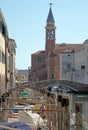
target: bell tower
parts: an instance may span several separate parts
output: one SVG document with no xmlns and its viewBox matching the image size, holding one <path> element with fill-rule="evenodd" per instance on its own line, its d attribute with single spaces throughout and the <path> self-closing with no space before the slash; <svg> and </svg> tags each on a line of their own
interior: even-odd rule
<svg viewBox="0 0 88 130">
<path fill-rule="evenodd" d="M 45 49 L 46 55 L 46 59 L 48 59 L 48 54 L 54 52 L 55 48 L 55 32 L 56 26 L 55 28 L 55 23 L 53 15 L 51 5 L 53 4 L 51 3 L 50 2 L 50 7 L 48 16 L 46 22 L 46 28 L 45 26 L 46 32 L 46 40 Z"/>
</svg>

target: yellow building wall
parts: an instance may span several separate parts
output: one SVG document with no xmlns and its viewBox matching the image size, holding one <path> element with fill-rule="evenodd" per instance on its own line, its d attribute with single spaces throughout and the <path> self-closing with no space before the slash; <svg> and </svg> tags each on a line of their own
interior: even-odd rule
<svg viewBox="0 0 88 130">
<path fill-rule="evenodd" d="M 5 93 L 5 63 L 2 63 L 2 60 L 0 61 L 0 95 L 2 95 L 3 93 Z M 4 39 L 4 36 L 2 35 L 2 33 L 0 33 L 0 51 L 1 51 L 1 57 L 2 57 L 2 52 L 5 54 L 5 39 Z M 2 58 L 1 59 L 2 59 Z"/>
</svg>

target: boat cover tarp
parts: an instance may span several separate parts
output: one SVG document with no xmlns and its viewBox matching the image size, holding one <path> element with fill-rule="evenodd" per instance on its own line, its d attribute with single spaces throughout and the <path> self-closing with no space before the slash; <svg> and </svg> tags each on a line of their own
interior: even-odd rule
<svg viewBox="0 0 88 130">
<path fill-rule="evenodd" d="M 7 123 L 9 122 L 5 123 L 0 122 L 0 125 L 7 126 L 12 128 L 16 128 L 18 130 L 32 130 L 32 128 L 29 128 L 31 127 L 23 122 L 17 122 Z M 5 130 L 3 128 L 1 129 L 0 127 L 0 130 Z"/>
</svg>

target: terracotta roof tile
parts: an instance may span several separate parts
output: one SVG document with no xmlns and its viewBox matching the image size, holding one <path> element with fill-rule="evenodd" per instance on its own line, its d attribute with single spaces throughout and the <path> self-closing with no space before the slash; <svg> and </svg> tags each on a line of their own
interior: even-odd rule
<svg viewBox="0 0 88 130">
<path fill-rule="evenodd" d="M 34 53 L 33 52 L 33 56 L 35 54 L 45 54 L 45 51 L 38 51 Z"/>
<path fill-rule="evenodd" d="M 64 43 L 60 44 L 56 44 L 56 50 L 60 51 L 61 52 L 67 52 L 76 51 L 80 49 L 84 48 L 85 45 L 83 44 L 69 44 Z"/>
</svg>

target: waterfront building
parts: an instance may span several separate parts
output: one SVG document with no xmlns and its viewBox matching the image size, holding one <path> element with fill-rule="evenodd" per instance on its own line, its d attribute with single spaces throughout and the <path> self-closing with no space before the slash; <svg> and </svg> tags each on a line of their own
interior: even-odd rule
<svg viewBox="0 0 88 130">
<path fill-rule="evenodd" d="M 28 82 L 28 70 L 24 69 L 26 70 L 16 70 L 16 82 L 19 83 L 23 83 Z"/>
<path fill-rule="evenodd" d="M 1 95 L 6 92 L 6 79 L 7 81 L 6 77 L 7 79 L 6 72 L 6 45 L 7 41 L 8 31 L 6 23 L 3 15 L 1 9 L 0 10 L 0 95 Z"/>
<path fill-rule="evenodd" d="M 16 84 L 15 85 L 16 79 L 16 43 L 14 39 L 8 39 L 8 43 L 9 53 L 9 63 L 8 61 L 9 66 L 10 70 L 9 68 L 9 73 L 10 77 L 7 85 L 7 91 L 11 89 L 15 88 Z"/>
<path fill-rule="evenodd" d="M 8 93 L 8 90 L 13 88 L 13 85 L 15 88 L 15 82 L 14 76 L 15 78 L 15 57 L 16 53 L 15 55 L 16 44 L 14 40 L 9 39 L 9 37 L 7 25 L 5 19 L 1 10 L 0 8 L 0 96 L 6 93 L 7 91 Z M 13 74 L 13 78 L 12 78 L 11 78 L 11 74 L 10 72 L 14 73 Z M 10 84 L 11 82 L 12 81 L 12 84 Z M 11 57 L 12 55 L 12 59 Z M 13 81 L 12 79 L 13 79 L 14 79 Z"/>
</svg>

